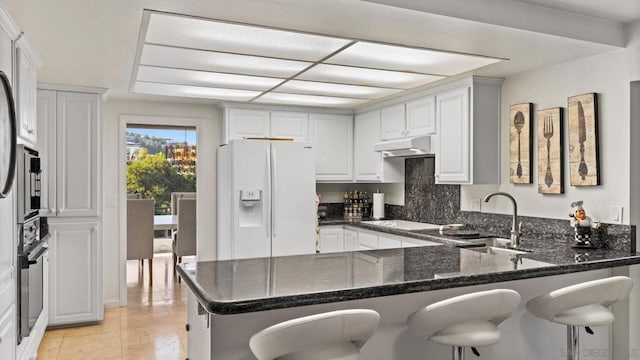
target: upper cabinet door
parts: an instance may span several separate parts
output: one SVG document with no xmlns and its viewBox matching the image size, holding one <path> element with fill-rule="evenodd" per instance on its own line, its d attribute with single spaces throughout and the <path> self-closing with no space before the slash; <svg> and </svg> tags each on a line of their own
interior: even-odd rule
<svg viewBox="0 0 640 360">
<path fill-rule="evenodd" d="M 227 126 L 225 143 L 233 139 L 241 139 L 249 137 L 260 137 L 258 138 L 270 137 L 270 112 L 262 110 L 236 109 L 228 109 L 228 116 L 225 122 L 226 128 Z"/>
<path fill-rule="evenodd" d="M 357 115 L 355 118 L 354 154 L 355 180 L 362 180 L 366 181 L 371 180 L 376 182 L 381 180 L 382 153 L 373 151 L 373 144 L 380 141 L 380 111 L 373 111 L 366 113 Z"/>
<path fill-rule="evenodd" d="M 98 161 L 98 129 L 99 95 L 95 94 L 68 92 L 57 92 L 57 121 L 56 138 L 57 146 L 56 150 L 57 162 L 57 215 L 66 217 L 77 216 L 98 216 L 98 210 Z"/>
<path fill-rule="evenodd" d="M 437 113 L 438 135 L 440 139 L 436 153 L 436 182 L 469 183 L 471 179 L 470 168 L 470 110 L 469 105 L 470 91 L 470 87 L 465 87 L 438 94 L 436 99 L 437 103 Z"/>
<path fill-rule="evenodd" d="M 19 120 L 19 136 L 30 144 L 35 145 L 37 141 L 37 136 L 36 127 L 37 123 L 36 114 L 36 94 L 37 88 L 36 69 L 21 47 L 17 47 L 16 51 L 17 71 L 17 85 L 16 114 Z"/>
<path fill-rule="evenodd" d="M 436 133 L 436 115 L 435 96 L 427 96 L 429 97 L 422 98 L 406 103 L 406 121 L 407 125 L 406 134 L 407 136 L 432 135 Z"/>
<path fill-rule="evenodd" d="M 402 138 L 406 136 L 405 103 L 391 106 L 381 109 L 380 115 L 381 117 L 381 140 L 389 140 Z"/>
<path fill-rule="evenodd" d="M 353 116 L 345 115 L 317 114 L 311 114 L 310 119 L 313 129 L 314 137 L 313 142 L 315 156 L 316 172 L 316 181 L 351 181 L 353 177 Z"/>
<path fill-rule="evenodd" d="M 309 132 L 309 117 L 307 113 L 293 112 L 271 112 L 271 127 L 270 136 L 280 138 L 291 138 L 295 141 L 310 141 Z"/>
</svg>

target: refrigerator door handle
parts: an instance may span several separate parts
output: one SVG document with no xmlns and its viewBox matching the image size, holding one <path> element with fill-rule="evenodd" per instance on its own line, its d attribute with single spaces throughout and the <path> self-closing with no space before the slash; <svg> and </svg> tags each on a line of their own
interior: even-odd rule
<svg viewBox="0 0 640 360">
<path fill-rule="evenodd" d="M 271 232 L 273 237 L 277 236 L 276 235 L 276 216 L 274 216 L 274 212 L 276 209 L 275 205 L 275 201 L 278 196 L 278 188 L 277 165 L 277 154 L 276 150 L 273 146 L 271 151 L 272 161 L 272 184 L 271 189 L 272 193 L 271 200 Z"/>
<path fill-rule="evenodd" d="M 265 153 L 266 155 L 266 161 L 267 165 L 266 169 L 267 175 L 267 189 L 270 196 L 272 193 L 271 185 L 272 186 L 271 180 L 272 168 L 271 153 L 270 148 L 267 148 Z M 267 218 L 271 213 L 271 205 L 272 197 L 269 197 L 269 202 L 264 205 L 263 215 L 266 220 L 266 234 L 269 239 L 271 236 L 271 218 Z M 265 201 L 267 197 L 265 193 L 264 194 Z"/>
</svg>

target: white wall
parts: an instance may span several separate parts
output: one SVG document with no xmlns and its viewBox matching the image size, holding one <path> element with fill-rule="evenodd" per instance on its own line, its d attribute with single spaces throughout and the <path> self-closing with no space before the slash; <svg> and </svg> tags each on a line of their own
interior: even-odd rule
<svg viewBox="0 0 640 360">
<path fill-rule="evenodd" d="M 198 250 L 211 256 L 201 257 L 202 261 L 215 258 L 216 210 L 216 199 L 215 195 L 216 181 L 216 149 L 220 141 L 220 111 L 213 105 L 109 99 L 104 103 L 103 154 L 103 185 L 104 207 L 103 212 L 104 284 L 105 306 L 118 306 L 126 295 L 122 293 L 123 286 L 120 282 L 122 274 L 120 266 L 120 227 L 127 226 L 119 221 L 121 206 L 118 192 L 119 176 L 125 176 L 119 173 L 119 152 L 118 129 L 121 115 L 144 115 L 164 117 L 171 116 L 183 118 L 203 118 L 198 137 L 198 164 L 200 176 L 197 180 L 198 186 Z M 111 202 L 116 207 L 108 207 Z"/>
<path fill-rule="evenodd" d="M 500 190 L 512 194 L 518 202 L 519 214 L 547 218 L 569 219 L 570 203 L 579 200 L 584 200 L 587 214 L 596 220 L 609 221 L 609 207 L 615 205 L 623 206 L 623 222 L 629 225 L 630 149 L 629 133 L 630 129 L 628 51 L 620 50 L 512 76 L 505 79 L 502 88 L 502 134 L 509 134 L 509 105 L 524 102 L 534 103 L 534 129 L 537 116 L 535 112 L 540 109 L 559 107 L 564 108 L 564 174 L 565 190 L 563 195 L 542 195 L 537 193 L 537 174 L 534 170 L 534 184 L 516 185 L 509 183 L 508 170 L 509 136 L 502 136 L 501 153 L 502 161 L 501 186 L 462 186 L 461 195 L 461 206 L 463 210 L 471 210 L 470 203 L 472 198 L 481 198 L 490 191 Z M 568 97 L 589 92 L 598 92 L 599 112 L 599 140 L 601 185 L 592 187 L 572 187 L 569 180 L 567 120 L 566 111 Z M 495 198 L 488 203 L 481 203 L 482 212 L 510 214 L 512 210 L 509 201 Z M 537 162 L 537 148 L 534 144 L 534 169 Z"/>
</svg>

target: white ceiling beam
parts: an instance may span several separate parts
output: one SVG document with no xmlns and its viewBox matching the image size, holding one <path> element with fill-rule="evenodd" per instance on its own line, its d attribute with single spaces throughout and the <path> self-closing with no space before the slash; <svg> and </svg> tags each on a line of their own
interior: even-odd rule
<svg viewBox="0 0 640 360">
<path fill-rule="evenodd" d="M 624 47 L 626 43 L 625 29 L 623 24 L 619 23 L 585 16 L 534 5 L 510 0 L 450 0 L 446 1 L 436 0 L 361 0 L 367 2 L 374 3 L 439 15 L 499 26 L 546 34 L 620 47 Z"/>
</svg>

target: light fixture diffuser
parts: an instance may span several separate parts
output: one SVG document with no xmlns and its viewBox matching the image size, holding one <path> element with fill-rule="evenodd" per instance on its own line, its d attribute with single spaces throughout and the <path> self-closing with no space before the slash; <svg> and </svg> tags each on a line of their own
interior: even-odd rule
<svg viewBox="0 0 640 360">
<path fill-rule="evenodd" d="M 242 54 L 246 54 L 309 61 L 318 61 L 336 51 L 351 42 L 351 40 L 262 27 L 165 14 L 154 13 L 150 16 L 145 42 L 151 43 Z"/>
<path fill-rule="evenodd" d="M 319 64 L 299 75 L 297 79 L 358 85 L 365 86 L 373 86 L 403 89 L 409 89 L 445 78 L 441 76 L 437 76 L 372 69 L 334 65 Z"/>
<path fill-rule="evenodd" d="M 183 85 L 142 82 L 135 82 L 133 93 L 184 97 L 199 98 L 232 101 L 248 101 L 260 94 L 260 92 L 256 91 L 239 90 L 218 88 L 190 86 Z"/>
<path fill-rule="evenodd" d="M 188 69 L 202 70 L 215 72 L 241 74 L 281 78 L 289 78 L 308 67 L 313 63 L 297 61 L 266 58 L 254 56 L 240 55 L 198 50 L 186 49 L 152 45 L 146 44 L 143 48 L 140 65 L 149 65 Z"/>
<path fill-rule="evenodd" d="M 396 89 L 377 87 L 340 84 L 295 80 L 290 80 L 276 88 L 274 91 L 290 93 L 344 97 L 368 99 L 375 99 L 397 93 L 402 90 Z"/>
<path fill-rule="evenodd" d="M 440 80 L 498 62 L 504 59 L 365 41 L 239 23 L 145 10 L 137 53 L 136 68 L 132 73 L 131 91 L 136 93 L 211 99 L 219 101 L 232 101 L 346 108 L 353 108 Z"/>
<path fill-rule="evenodd" d="M 281 83 L 283 79 L 252 76 L 229 74 L 190 70 L 145 66 L 140 66 L 138 71 L 137 78 L 138 81 L 165 83 L 170 83 L 184 85 L 225 88 L 247 90 L 251 90 L 266 91 Z"/>
<path fill-rule="evenodd" d="M 287 104 L 307 106 L 319 106 L 342 107 L 349 107 L 361 104 L 367 101 L 362 99 L 344 98 L 323 96 L 307 95 L 284 93 L 269 92 L 254 100 L 254 102 L 259 103 Z"/>
<path fill-rule="evenodd" d="M 458 74 L 501 61 L 501 59 L 456 53 L 388 45 L 366 42 L 359 42 L 326 60 L 325 63 L 389 70 L 415 72 L 426 74 L 450 76 Z"/>
</svg>

